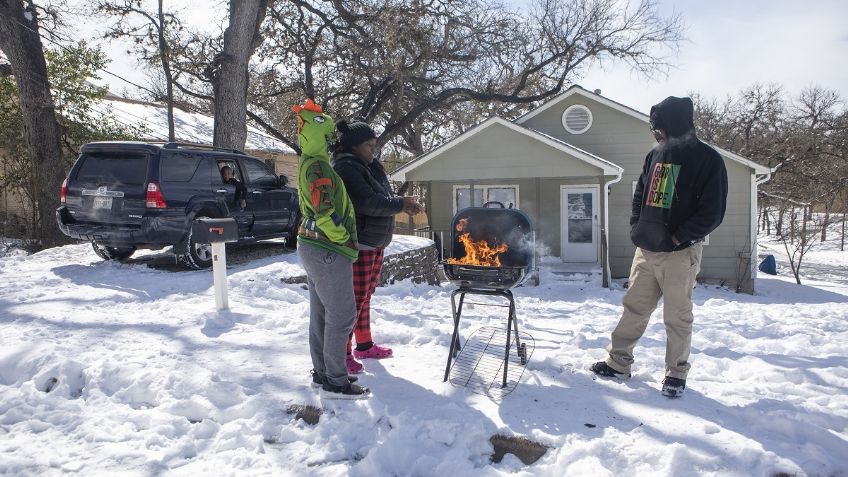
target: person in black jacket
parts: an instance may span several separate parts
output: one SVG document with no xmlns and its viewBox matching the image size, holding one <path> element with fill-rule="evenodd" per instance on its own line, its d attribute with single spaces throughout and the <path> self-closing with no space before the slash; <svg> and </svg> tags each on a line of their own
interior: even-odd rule
<svg viewBox="0 0 848 477">
<path fill-rule="evenodd" d="M 364 359 L 368 358 L 379 359 L 392 356 L 393 352 L 390 348 L 373 343 L 370 327 L 370 299 L 375 290 L 382 269 L 384 249 L 391 241 L 395 223 L 394 215 L 403 212 L 413 215 L 423 210 L 414 197 L 399 197 L 394 194 L 383 166 L 375 157 L 377 142 L 376 135 L 371 127 L 363 122 L 342 120 L 337 123 L 338 139 L 332 160 L 334 168 L 343 181 L 354 208 L 359 246 L 359 257 L 353 265 L 354 291 L 358 313 L 351 339 L 348 343 L 346 363 L 350 374 L 361 373 L 365 367 L 354 358 Z M 356 337 L 356 349 L 352 350 L 352 337 Z"/>
<path fill-rule="evenodd" d="M 592 372 L 603 377 L 629 377 L 633 359 L 633 349 L 643 334 L 661 296 L 664 300 L 663 316 L 667 334 L 666 365 L 662 394 L 669 397 L 677 397 L 683 394 L 690 365 L 689 360 L 693 319 L 692 291 L 700 268 L 703 239 L 721 223 L 725 214 L 728 185 L 725 165 L 719 153 L 696 138 L 693 117 L 693 104 L 690 98 L 669 97 L 651 108 L 650 119 L 651 129 L 658 144 L 648 154 L 633 197 L 631 220 L 631 239 L 637 247 L 631 269 L 628 290 L 623 299 L 624 312 L 611 337 L 608 359 L 592 364 Z"/>
</svg>

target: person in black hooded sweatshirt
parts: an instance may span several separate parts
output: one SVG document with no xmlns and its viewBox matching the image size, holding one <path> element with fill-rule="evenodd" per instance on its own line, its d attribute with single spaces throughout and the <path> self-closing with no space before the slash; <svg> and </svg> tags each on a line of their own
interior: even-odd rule
<svg viewBox="0 0 848 477">
<path fill-rule="evenodd" d="M 725 214 L 728 185 L 726 168 L 719 153 L 696 137 L 693 118 L 693 104 L 691 99 L 671 96 L 651 108 L 650 127 L 658 144 L 648 154 L 633 197 L 631 220 L 631 239 L 637 247 L 630 272 L 629 287 L 623 299 L 623 315 L 612 333 L 608 359 L 592 364 L 591 371 L 602 377 L 629 377 L 634 348 L 643 334 L 660 298 L 664 297 L 663 316 L 667 334 L 665 377 L 661 394 L 676 398 L 683 394 L 690 365 L 689 360 L 693 319 L 692 291 L 700 268 L 703 239 L 721 223 Z"/>
</svg>

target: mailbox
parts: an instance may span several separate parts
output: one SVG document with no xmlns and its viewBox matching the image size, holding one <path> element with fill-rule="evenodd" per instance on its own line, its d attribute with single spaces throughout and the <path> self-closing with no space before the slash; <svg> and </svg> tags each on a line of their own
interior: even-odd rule
<svg viewBox="0 0 848 477">
<path fill-rule="evenodd" d="M 195 220 L 192 225 L 192 236 L 195 243 L 204 243 L 211 244 L 215 243 L 234 242 L 238 240 L 238 230 L 236 220 L 232 218 L 201 218 Z"/>
</svg>

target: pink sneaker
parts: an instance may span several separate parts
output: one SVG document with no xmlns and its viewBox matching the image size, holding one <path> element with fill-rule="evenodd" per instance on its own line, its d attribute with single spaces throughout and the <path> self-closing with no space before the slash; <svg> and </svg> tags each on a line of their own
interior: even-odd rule
<svg viewBox="0 0 848 477">
<path fill-rule="evenodd" d="M 381 359 L 385 358 L 392 357 L 393 353 L 392 349 L 387 347 L 380 346 L 374 343 L 371 348 L 361 351 L 354 349 L 353 354 L 356 358 L 361 359 Z"/>
<path fill-rule="evenodd" d="M 348 374 L 358 374 L 364 371 L 364 366 L 360 362 L 356 361 L 352 355 L 348 354 L 346 357 L 346 366 Z"/>
</svg>

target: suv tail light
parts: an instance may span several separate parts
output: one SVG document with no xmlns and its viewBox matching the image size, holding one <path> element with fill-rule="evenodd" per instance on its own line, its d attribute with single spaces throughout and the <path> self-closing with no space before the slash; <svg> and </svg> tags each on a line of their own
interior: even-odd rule
<svg viewBox="0 0 848 477">
<path fill-rule="evenodd" d="M 157 182 L 151 182 L 148 184 L 145 203 L 147 208 L 163 208 L 167 207 L 165 200 L 160 187 Z"/>
<path fill-rule="evenodd" d="M 67 178 L 65 178 L 61 186 L 60 193 L 60 203 L 66 203 L 68 188 L 67 186 L 68 182 Z"/>
</svg>

